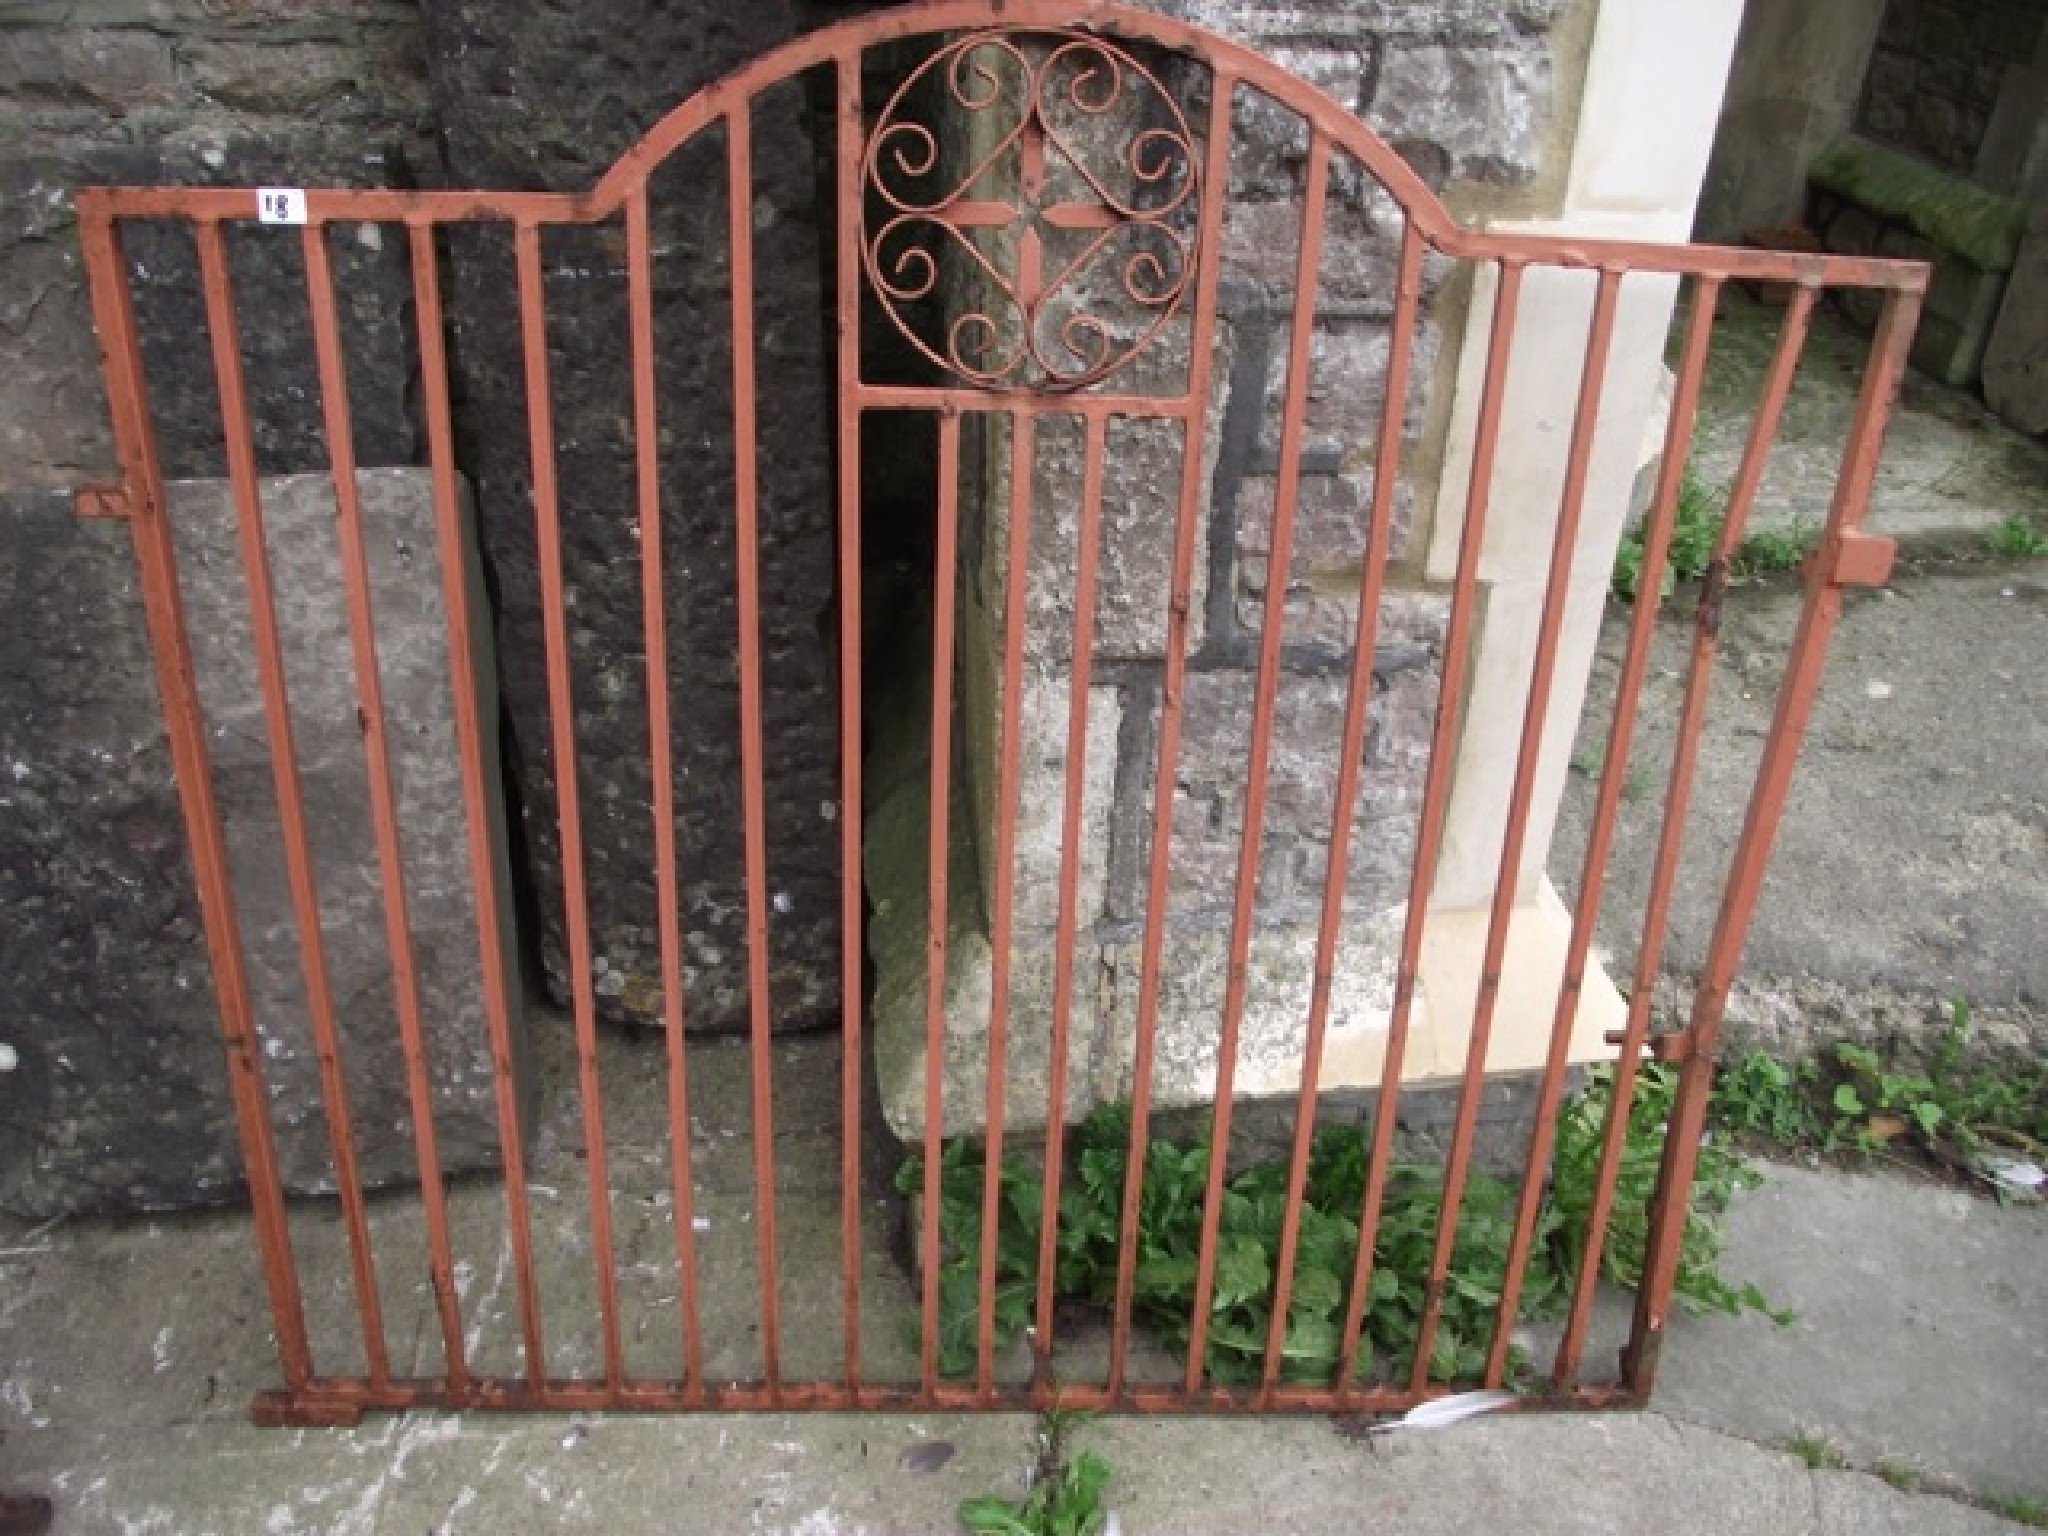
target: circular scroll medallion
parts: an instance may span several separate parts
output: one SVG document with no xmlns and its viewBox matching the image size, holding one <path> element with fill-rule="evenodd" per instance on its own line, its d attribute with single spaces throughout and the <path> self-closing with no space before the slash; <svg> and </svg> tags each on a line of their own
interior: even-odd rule
<svg viewBox="0 0 2048 1536">
<path fill-rule="evenodd" d="M 1179 311 L 1194 271 L 1197 170 L 1192 137 L 1179 106 L 1154 74 L 1123 48 L 1082 32 L 996 29 L 961 37 L 926 59 L 892 95 L 867 142 L 860 244 L 869 281 L 883 309 L 916 350 L 953 378 L 984 388 L 1077 389 L 1100 381 L 1146 350 Z"/>
</svg>

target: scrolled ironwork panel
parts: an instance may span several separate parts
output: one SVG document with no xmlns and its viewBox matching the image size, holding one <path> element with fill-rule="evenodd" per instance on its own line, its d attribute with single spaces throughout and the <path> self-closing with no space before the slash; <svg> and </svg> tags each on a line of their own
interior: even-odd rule
<svg viewBox="0 0 2048 1536">
<path fill-rule="evenodd" d="M 978 31 L 935 51 L 906 78 L 887 102 L 866 145 L 860 247 L 871 290 L 896 328 L 933 366 L 973 386 L 1073 391 L 1106 379 L 1148 348 L 1179 313 L 1200 254 L 1192 227 L 1201 194 L 1193 134 L 1170 90 L 1132 53 L 1103 37 L 1074 31 Z M 935 100 L 969 143 L 955 155 L 917 109 Z"/>
</svg>

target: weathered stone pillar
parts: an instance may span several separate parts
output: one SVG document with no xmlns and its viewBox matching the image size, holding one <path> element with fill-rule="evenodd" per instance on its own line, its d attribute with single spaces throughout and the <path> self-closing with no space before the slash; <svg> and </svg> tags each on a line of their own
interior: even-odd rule
<svg viewBox="0 0 2048 1536">
<path fill-rule="evenodd" d="M 782 1025 L 815 1021 L 838 1005 L 836 661 L 829 646 L 834 517 L 818 172 L 801 83 L 769 91 L 754 109 L 755 330 L 760 388 L 761 572 L 774 1018 Z M 692 1028 L 742 1028 L 748 1020 L 737 679 L 731 356 L 723 137 L 715 128 L 656 172 L 650 189 L 665 556 L 688 1022 Z M 662 991 L 654 878 L 623 233 L 611 227 L 547 233 L 544 248 L 588 888 L 600 1009 L 615 1019 L 659 1021 Z M 450 180 L 463 185 L 585 191 L 651 126 L 695 91 L 795 33 L 800 19 L 791 2 L 506 6 L 490 0 L 424 0 L 431 74 Z M 562 878 L 522 371 L 509 242 L 502 234 L 463 230 L 451 238 L 453 346 L 464 467 L 475 479 L 494 590 L 510 753 L 546 978 L 559 999 L 568 993 Z"/>
</svg>

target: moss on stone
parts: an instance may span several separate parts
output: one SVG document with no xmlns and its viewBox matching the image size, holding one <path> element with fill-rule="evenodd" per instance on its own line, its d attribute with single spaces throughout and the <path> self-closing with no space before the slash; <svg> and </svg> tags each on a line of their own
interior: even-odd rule
<svg viewBox="0 0 2048 1536">
<path fill-rule="evenodd" d="M 1808 175 L 1813 185 L 1900 224 L 1989 273 L 2011 270 L 2027 220 L 2023 207 L 1915 158 L 1853 135 L 1837 141 L 1815 161 Z"/>
</svg>

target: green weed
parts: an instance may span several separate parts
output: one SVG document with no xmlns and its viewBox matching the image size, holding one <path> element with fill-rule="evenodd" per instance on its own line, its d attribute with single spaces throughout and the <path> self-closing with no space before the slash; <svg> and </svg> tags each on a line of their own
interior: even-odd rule
<svg viewBox="0 0 2048 1536">
<path fill-rule="evenodd" d="M 1322 1128 L 1312 1142 L 1278 1371 L 1285 1380 L 1330 1380 L 1339 1368 L 1368 1168 L 1367 1132 L 1350 1126 Z M 1211 1377 L 1226 1382 L 1256 1381 L 1265 1361 L 1289 1171 L 1284 1161 L 1246 1167 L 1223 1184 L 1204 1365 Z M 1168 1344 L 1185 1349 L 1191 1331 L 1210 1150 L 1157 1138 L 1149 1141 L 1138 1205 L 1133 1314 Z M 1441 1169 L 1397 1162 L 1388 1166 L 1356 1371 L 1404 1367 L 1418 1346 L 1444 1192 Z M 1467 1180 L 1428 1365 L 1433 1380 L 1469 1379 L 1484 1370 L 1505 1284 L 1519 1189 L 1508 1181 L 1477 1174 Z M 1107 1306 L 1114 1298 L 1130 1127 L 1127 1109 L 1112 1107 L 1094 1114 L 1074 1132 L 1073 1178 L 1060 1196 L 1055 1288 L 1061 1299 Z M 1554 1316 L 1562 1307 L 1588 1238 L 1592 1191 L 1612 1090 L 1611 1070 L 1595 1068 L 1585 1092 L 1565 1106 L 1558 1125 L 1552 1190 L 1541 1208 L 1518 1302 L 1522 1316 Z M 962 1140 L 941 1149 L 938 1364 L 946 1374 L 963 1374 L 975 1365 L 982 1158 Z M 1678 1079 L 1675 1069 L 1647 1062 L 1639 1073 L 1602 1258 L 1602 1274 L 1623 1287 L 1640 1284 L 1647 1241 L 1647 1214 Z M 1718 1216 L 1731 1193 L 1757 1177 L 1732 1150 L 1703 1146 L 1677 1276 L 1678 1297 L 1692 1310 L 1770 1309 L 1754 1287 L 1731 1285 L 1720 1276 Z M 1002 1165 L 994 1323 L 999 1348 L 1029 1326 L 1036 1282 L 1043 1184 L 1021 1159 L 1006 1156 Z M 898 1170 L 897 1185 L 907 1195 L 922 1190 L 922 1162 L 914 1155 Z"/>
<path fill-rule="evenodd" d="M 957 1516 L 971 1536 L 1099 1536 L 1108 1521 L 1102 1498 L 1114 1474 L 1108 1462 L 1093 1452 L 1084 1451 L 1060 1466 L 1053 1476 L 1039 1479 L 1021 1502 L 990 1495 L 966 1499 L 958 1506 Z"/>
<path fill-rule="evenodd" d="M 1775 572 L 1796 569 L 1818 544 L 1819 525 L 1803 518 L 1783 529 L 1765 529 L 1748 535 L 1736 546 L 1731 563 L 1731 574 L 1739 579 Z"/>
<path fill-rule="evenodd" d="M 1715 495 L 1688 464 L 1683 473 L 1662 577 L 1660 596 L 1670 596 L 1678 580 L 1694 580 L 1703 574 L 1713 555 L 1722 523 Z M 1613 591 L 1624 600 L 1633 601 L 1639 589 L 1646 546 L 1646 529 L 1640 522 L 1625 533 L 1618 548 L 1612 583 Z"/>
<path fill-rule="evenodd" d="M 1604 760 L 1599 752 L 1581 751 L 1569 758 L 1568 768 L 1596 785 L 1600 782 L 1604 773 Z M 1629 769 L 1623 780 L 1622 798 L 1632 802 L 1641 798 L 1652 787 L 1653 775 L 1649 767 L 1638 765 Z"/>
<path fill-rule="evenodd" d="M 1966 1065 L 1964 1055 L 1972 1024 L 1969 1003 L 1958 996 L 1947 1003 L 1947 1022 L 1931 1059 L 1923 1064 L 1905 1062 L 1862 1045 L 1841 1041 L 1817 1061 L 1788 1066 L 1757 1050 L 1721 1065 L 1709 1109 L 1714 1124 L 1726 1130 L 1777 1144 L 1834 1153 L 1873 1153 L 1897 1142 L 1912 1145 L 1941 1162 L 1964 1164 L 1990 1147 L 2004 1147 L 2037 1156 L 2048 1150 L 2048 1065 L 2003 1069 Z"/>
<path fill-rule="evenodd" d="M 2036 1528 L 2048 1530 L 2048 1504 L 2024 1494 L 1995 1494 L 1985 1496 L 1981 1501 L 1983 1507 L 2011 1521 Z"/>
<path fill-rule="evenodd" d="M 2038 531 L 2028 519 L 2019 515 L 2013 515 L 2005 518 L 1991 529 L 1987 537 L 1987 544 L 1993 554 L 2003 558 L 2028 558 L 2048 555 L 2048 536 Z"/>
<path fill-rule="evenodd" d="M 1870 1469 L 1873 1474 L 1895 1489 L 1904 1492 L 1917 1492 L 1926 1485 L 1926 1477 L 1919 1469 L 1908 1463 L 1885 1457 L 1877 1461 Z"/>
<path fill-rule="evenodd" d="M 1819 1111 L 1820 1073 L 1811 1061 L 1788 1066 L 1762 1051 L 1753 1051 L 1722 1066 L 1717 1074 L 1711 1105 L 1715 1121 L 1724 1128 L 1784 1145 L 1814 1145 L 1822 1141 L 1828 1130 L 1827 1118 Z"/>
<path fill-rule="evenodd" d="M 1668 597 L 1679 582 L 1697 580 L 1705 574 L 1721 538 L 1723 516 L 1719 495 L 1704 483 L 1688 463 L 1681 480 L 1659 597 Z M 1810 520 L 1801 520 L 1784 529 L 1765 529 L 1748 535 L 1737 544 L 1729 561 L 1729 576 L 1738 580 L 1797 567 L 1816 545 L 1820 527 Z M 1646 529 L 1640 522 L 1624 534 L 1617 552 L 1611 587 L 1617 596 L 1632 603 L 1640 586 L 1646 549 Z"/>
<path fill-rule="evenodd" d="M 1055 1407 L 1040 1415 L 1037 1449 L 1029 1490 L 1024 1500 L 1014 1501 L 990 1494 L 965 1500 L 956 1508 L 957 1517 L 972 1536 L 1097 1536 L 1106 1528 L 1108 1513 L 1102 1500 L 1114 1473 L 1108 1461 L 1093 1452 L 1083 1451 L 1069 1460 L 1067 1446 L 1075 1428 L 1092 1416 L 1084 1412 Z"/>
<path fill-rule="evenodd" d="M 1842 1453 L 1823 1436 L 1810 1432 L 1802 1432 L 1791 1437 L 1786 1443 L 1786 1449 L 1801 1460 L 1810 1469 L 1844 1469 L 1848 1464 Z"/>
</svg>

